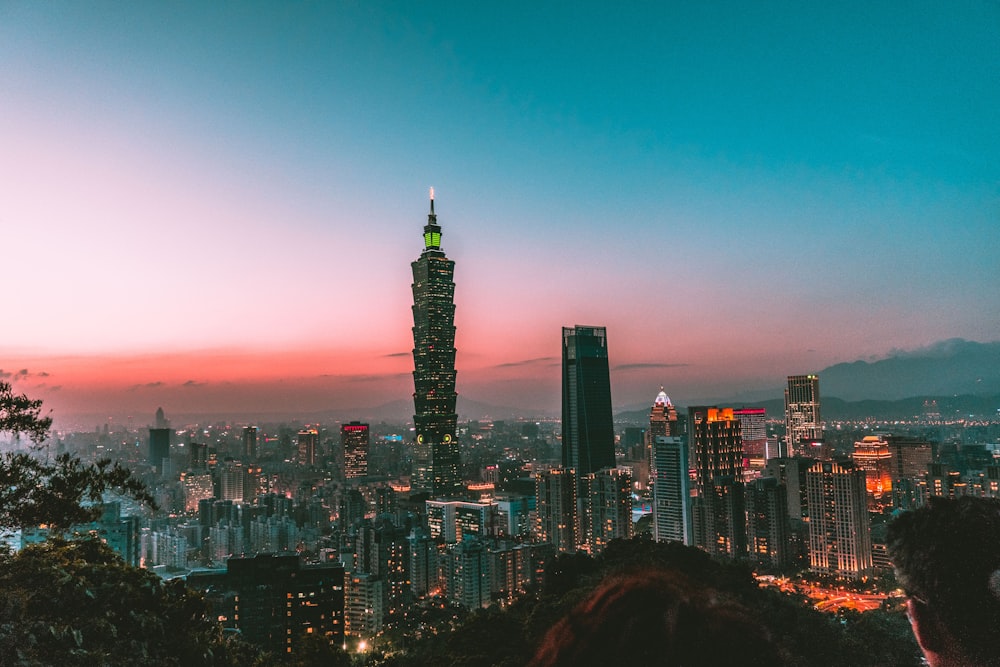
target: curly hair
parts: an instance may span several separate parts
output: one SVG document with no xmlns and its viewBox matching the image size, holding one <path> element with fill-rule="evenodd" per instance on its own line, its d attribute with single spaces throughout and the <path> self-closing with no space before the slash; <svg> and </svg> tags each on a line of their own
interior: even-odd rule
<svg viewBox="0 0 1000 667">
<path fill-rule="evenodd" d="M 951 633 L 967 655 L 983 664 L 1000 664 L 1000 525 L 1000 499 L 965 497 L 954 499 L 931 497 L 927 506 L 898 516 L 890 525 L 888 531 L 888 549 L 900 583 L 908 596 L 925 605 Z"/>
<path fill-rule="evenodd" d="M 697 586 L 675 571 L 654 570 L 645 572 L 610 577 L 548 632 L 529 667 L 554 667 L 590 665 L 637 664 L 652 666 L 672 666 L 714 664 L 781 665 L 785 662 L 780 651 L 770 640 L 769 633 L 744 607 L 713 590 Z"/>
</svg>

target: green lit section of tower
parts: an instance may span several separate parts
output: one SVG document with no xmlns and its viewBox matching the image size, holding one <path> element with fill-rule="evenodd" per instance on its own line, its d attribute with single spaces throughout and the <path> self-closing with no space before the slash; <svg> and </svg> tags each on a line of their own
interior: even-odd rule
<svg viewBox="0 0 1000 667">
<path fill-rule="evenodd" d="M 413 282 L 414 398 L 416 435 L 412 486 L 415 491 L 428 491 L 434 496 L 446 496 L 461 491 L 460 458 L 457 437 L 455 348 L 454 303 L 454 262 L 448 259 L 440 246 L 441 232 L 434 209 L 434 198 L 432 189 L 427 223 L 423 231 L 424 248 L 419 258 L 412 263 Z"/>
</svg>

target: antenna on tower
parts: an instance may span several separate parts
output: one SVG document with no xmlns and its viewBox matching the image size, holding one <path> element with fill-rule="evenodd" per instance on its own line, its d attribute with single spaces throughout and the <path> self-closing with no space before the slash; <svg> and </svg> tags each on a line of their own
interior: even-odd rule
<svg viewBox="0 0 1000 667">
<path fill-rule="evenodd" d="M 430 213 L 433 214 L 434 212 L 434 189 L 432 185 L 429 189 L 430 205 Z"/>
</svg>

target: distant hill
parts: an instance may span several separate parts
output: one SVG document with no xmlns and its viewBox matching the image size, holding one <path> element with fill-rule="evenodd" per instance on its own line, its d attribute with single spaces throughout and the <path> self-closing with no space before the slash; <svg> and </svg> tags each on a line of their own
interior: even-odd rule
<svg viewBox="0 0 1000 667">
<path fill-rule="evenodd" d="M 1000 342 L 981 343 L 952 338 L 915 351 L 894 351 L 888 358 L 872 362 L 860 361 L 838 364 L 819 371 L 821 396 L 837 397 L 849 401 L 872 399 L 893 400 L 916 396 L 990 395 L 1000 393 Z"/>
<path fill-rule="evenodd" d="M 922 414 L 924 400 L 936 400 L 943 419 L 960 415 L 990 416 L 995 417 L 1000 406 L 1000 342 L 981 343 L 951 338 L 914 351 L 894 351 L 886 359 L 836 364 L 819 371 L 822 412 L 824 419 L 854 419 L 867 417 L 908 419 Z M 765 407 L 770 415 L 783 415 L 783 387 L 777 386 L 770 392 L 774 398 L 749 402 L 732 398 L 701 402 L 729 406 Z M 644 424 L 648 419 L 648 407 L 618 413 L 615 418 L 621 422 Z"/>
</svg>

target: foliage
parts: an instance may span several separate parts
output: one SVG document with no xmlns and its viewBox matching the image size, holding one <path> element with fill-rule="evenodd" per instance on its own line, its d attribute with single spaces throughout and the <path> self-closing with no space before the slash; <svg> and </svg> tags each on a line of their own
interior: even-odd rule
<svg viewBox="0 0 1000 667">
<path fill-rule="evenodd" d="M 11 433 L 15 435 L 26 434 L 36 443 L 41 443 L 47 438 L 52 422 L 51 416 L 41 417 L 42 400 L 38 399 L 29 399 L 25 394 L 15 394 L 10 382 L 0 381 L 0 433 Z"/>
<path fill-rule="evenodd" d="M 155 502 L 143 483 L 134 477 L 128 469 L 107 459 L 100 460 L 93 464 L 85 465 L 77 458 L 69 454 L 61 454 L 51 463 L 43 462 L 26 453 L 5 453 L 0 456 L 0 529 L 14 529 L 45 524 L 57 531 L 66 529 L 73 524 L 89 522 L 100 516 L 100 505 L 82 506 L 83 501 L 99 502 L 106 491 L 112 490 L 129 495 L 154 507 Z"/>
<path fill-rule="evenodd" d="M 236 640 L 224 640 L 219 626 L 207 619 L 204 599 L 188 590 L 182 581 L 165 582 L 152 573 L 126 565 L 112 550 L 96 540 L 73 541 L 53 540 L 26 548 L 16 554 L 0 557 L 0 664 L 25 666 L 48 665 L 157 665 L 255 665 L 256 652 L 244 650 Z"/>
<path fill-rule="evenodd" d="M 107 458 L 86 466 L 77 458 L 69 454 L 61 454 L 51 463 L 40 460 L 27 453 L 6 453 L 0 456 L 0 531 L 44 524 L 58 532 L 74 524 L 92 521 L 100 515 L 100 507 L 95 504 L 85 508 L 82 502 L 98 503 L 106 491 L 115 490 L 155 507 L 155 502 L 140 480 L 134 478 L 129 470 Z M 9 382 L 0 382 L 0 433 L 27 433 L 36 444 L 45 441 L 53 419 L 41 416 L 41 400 L 29 399 L 25 394 L 15 394 Z"/>
</svg>

